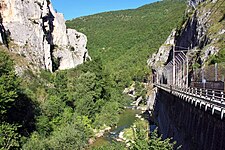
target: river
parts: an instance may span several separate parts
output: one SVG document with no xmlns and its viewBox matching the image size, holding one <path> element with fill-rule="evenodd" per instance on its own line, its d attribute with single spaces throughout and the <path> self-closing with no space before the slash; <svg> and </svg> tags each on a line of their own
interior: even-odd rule
<svg viewBox="0 0 225 150">
<path fill-rule="evenodd" d="M 108 144 L 117 138 L 118 138 L 120 132 L 126 128 L 128 128 L 134 123 L 136 119 L 138 119 L 136 116 L 135 118 L 136 114 L 141 114 L 141 111 L 136 109 L 125 109 L 120 115 L 119 121 L 117 125 L 117 127 L 111 129 L 111 131 L 104 134 L 104 136 L 96 139 L 96 141 L 88 148 L 92 149 L 94 147 L 103 146 L 101 145 Z"/>
</svg>

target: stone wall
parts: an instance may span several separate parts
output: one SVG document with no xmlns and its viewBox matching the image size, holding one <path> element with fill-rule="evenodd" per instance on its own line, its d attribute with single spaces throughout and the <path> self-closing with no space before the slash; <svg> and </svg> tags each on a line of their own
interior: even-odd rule
<svg viewBox="0 0 225 150">
<path fill-rule="evenodd" d="M 187 150 L 220 150 L 225 149 L 225 141 L 224 143 L 225 135 L 225 124 L 224 120 L 220 120 L 220 116 L 211 115 L 210 112 L 206 112 L 198 107 L 198 108 L 182 100 L 177 97 L 172 95 L 169 93 L 159 89 L 157 95 L 157 99 L 155 103 L 154 110 L 154 115 L 159 127 L 159 133 L 163 134 L 163 138 L 173 137 L 174 140 L 178 142 L 176 146 L 182 145 L 182 149 Z"/>
</svg>

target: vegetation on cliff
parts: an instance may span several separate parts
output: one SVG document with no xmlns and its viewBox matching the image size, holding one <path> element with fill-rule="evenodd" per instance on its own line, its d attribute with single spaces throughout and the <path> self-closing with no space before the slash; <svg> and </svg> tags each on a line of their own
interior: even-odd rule
<svg viewBox="0 0 225 150">
<path fill-rule="evenodd" d="M 202 9 L 207 8 L 211 10 L 212 12 L 210 15 L 210 19 L 208 20 L 208 24 L 210 24 L 209 29 L 206 35 L 217 42 L 210 44 L 220 49 L 218 53 L 217 54 L 212 56 L 209 60 L 209 64 L 220 63 L 224 63 L 225 61 L 225 27 L 225 2 L 222 0 L 218 0 L 217 3 L 203 3 L 205 4 L 201 7 L 200 8 Z"/>
</svg>

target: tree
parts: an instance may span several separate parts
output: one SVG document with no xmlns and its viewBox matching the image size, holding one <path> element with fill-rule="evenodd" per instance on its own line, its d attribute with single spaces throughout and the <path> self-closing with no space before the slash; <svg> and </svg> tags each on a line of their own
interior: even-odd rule
<svg viewBox="0 0 225 150">
<path fill-rule="evenodd" d="M 150 135 L 150 137 L 149 138 L 148 131 L 148 124 L 145 122 L 147 121 L 138 120 L 140 121 L 136 121 L 132 127 L 133 135 L 133 139 L 129 142 L 131 146 L 130 149 L 133 150 L 173 150 L 174 146 L 176 143 L 177 142 L 172 142 L 171 144 L 171 140 L 172 139 L 168 138 L 164 140 L 163 140 L 161 135 L 160 137 L 157 133 L 157 130 L 154 130 Z"/>
<path fill-rule="evenodd" d="M 18 80 L 16 76 L 13 72 L 10 72 L 6 74 L 0 76 L 0 115 L 2 115 L 6 113 L 9 108 L 10 108 L 17 97 L 18 95 Z"/>
<path fill-rule="evenodd" d="M 47 141 L 49 140 L 42 137 L 36 132 L 35 132 L 33 133 L 32 134 L 30 138 L 29 138 L 23 146 L 22 149 L 25 150 L 42 150 L 49 149 L 49 148 Z"/>
<path fill-rule="evenodd" d="M 10 123 L 2 122 L 4 123 L 0 124 L 0 148 L 1 150 L 5 149 L 6 150 L 19 148 L 20 146 L 20 142 L 19 142 L 21 135 L 17 133 L 18 126 L 9 124 Z"/>
<path fill-rule="evenodd" d="M 156 129 L 153 133 L 152 131 L 151 137 L 149 141 L 149 149 L 152 150 L 173 150 L 174 148 L 174 144 L 175 146 L 176 142 L 171 143 L 171 139 L 168 138 L 164 140 L 163 141 L 162 136 L 158 136 L 157 131 Z"/>
<path fill-rule="evenodd" d="M 17 77 L 14 71 L 13 64 L 12 60 L 10 60 L 8 55 L 7 55 L 3 52 L 0 51 L 0 114 L 1 116 L 5 114 L 9 108 L 13 105 L 13 103 L 18 96 L 19 79 Z M 3 119 L 3 117 L 0 118 Z"/>
<path fill-rule="evenodd" d="M 101 147 L 94 147 L 93 150 L 127 150 L 127 149 L 123 143 L 114 142 L 109 144 L 108 144 L 100 146 Z"/>
<path fill-rule="evenodd" d="M 76 112 L 82 115 L 88 116 L 90 118 L 94 118 L 95 114 L 100 112 L 101 111 L 101 107 L 100 105 L 101 103 L 103 107 L 104 102 L 103 100 L 105 92 L 104 89 L 104 85 L 103 80 L 97 77 L 95 73 L 92 73 L 88 71 L 87 73 L 83 73 L 77 80 L 76 82 L 76 86 L 75 90 L 76 94 L 75 99 L 76 97 L 75 103 L 74 101 L 76 108 Z"/>
<path fill-rule="evenodd" d="M 133 142 L 131 142 L 132 147 L 130 148 L 133 150 L 148 150 L 149 146 L 148 145 L 148 123 L 147 125 L 146 121 L 139 120 L 135 122 L 132 128 L 134 138 L 133 136 Z"/>
<path fill-rule="evenodd" d="M 43 114 L 49 117 L 50 118 L 52 118 L 60 115 L 64 110 L 65 106 L 65 102 L 63 102 L 60 98 L 60 97 L 52 95 L 41 105 L 43 113 Z"/>
<path fill-rule="evenodd" d="M 5 75 L 3 74 L 7 74 L 13 71 L 14 69 L 13 64 L 14 66 L 13 62 L 5 52 L 1 51 L 0 52 L 0 76 Z"/>
<path fill-rule="evenodd" d="M 85 127 L 81 125 L 77 126 L 79 125 L 72 123 L 65 126 L 66 125 L 64 125 L 60 127 L 55 131 L 53 133 L 51 137 L 50 136 L 49 144 L 52 149 L 59 150 L 81 150 L 85 148 L 88 138 L 88 136 L 86 132 L 83 131 L 85 131 Z"/>
<path fill-rule="evenodd" d="M 119 121 L 119 117 L 118 113 L 119 109 L 119 106 L 117 102 L 107 102 L 102 109 L 101 113 L 97 115 L 95 121 L 94 125 L 97 127 L 100 127 L 104 125 L 105 123 L 105 125 L 110 126 L 114 125 Z"/>
</svg>

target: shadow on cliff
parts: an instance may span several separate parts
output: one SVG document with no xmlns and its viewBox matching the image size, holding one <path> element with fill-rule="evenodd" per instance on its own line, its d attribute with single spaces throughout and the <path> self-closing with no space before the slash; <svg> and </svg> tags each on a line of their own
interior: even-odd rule
<svg viewBox="0 0 225 150">
<path fill-rule="evenodd" d="M 1 13 L 0 14 L 0 38 L 2 38 L 2 43 L 3 41 L 2 45 L 3 43 L 8 49 L 8 45 L 9 41 L 8 43 L 8 38 L 10 35 L 10 34 L 9 30 L 6 31 L 3 25 L 3 19 Z"/>
</svg>

